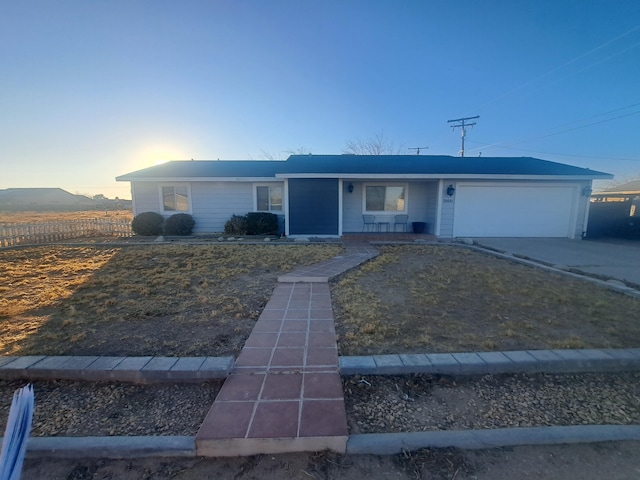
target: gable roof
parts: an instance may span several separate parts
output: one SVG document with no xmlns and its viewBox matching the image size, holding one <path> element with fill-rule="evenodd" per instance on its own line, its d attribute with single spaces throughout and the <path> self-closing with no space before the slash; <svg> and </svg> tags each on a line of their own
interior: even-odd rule
<svg viewBox="0 0 640 480">
<path fill-rule="evenodd" d="M 194 160 L 190 161 L 172 161 L 123 175 L 116 177 L 116 181 L 133 181 L 137 180 L 146 181 L 186 180 L 219 178 L 224 179 L 230 179 L 234 177 L 249 178 L 268 178 L 273 179 L 277 173 L 283 172 L 286 161 L 267 161 L 233 160 L 213 161 Z"/>
<path fill-rule="evenodd" d="M 499 175 L 540 175 L 559 176 L 610 177 L 609 174 L 592 170 L 530 157 L 464 157 L 442 156 L 388 155 L 294 155 L 287 160 L 287 173 L 300 173 L 371 174 L 454 176 Z"/>
<path fill-rule="evenodd" d="M 410 178 L 438 178 L 444 176 L 450 178 L 554 178 L 603 179 L 612 178 L 611 174 L 530 157 L 465 157 L 401 155 L 292 155 L 285 161 L 174 161 L 116 177 L 117 181 L 192 181 L 218 179 L 245 181 L 253 179 L 266 179 L 300 177 L 349 178 L 365 177 Z"/>
</svg>

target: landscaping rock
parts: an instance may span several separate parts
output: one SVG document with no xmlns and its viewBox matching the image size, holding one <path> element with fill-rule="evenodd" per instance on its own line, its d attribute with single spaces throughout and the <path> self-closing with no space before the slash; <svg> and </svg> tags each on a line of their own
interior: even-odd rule
<svg viewBox="0 0 640 480">
<path fill-rule="evenodd" d="M 218 392 L 222 382 L 218 381 L 195 384 L 143 385 L 109 382 L 38 381 L 33 382 L 36 401 L 31 435 L 35 437 L 42 436 L 95 436 L 118 435 L 136 436 L 143 435 L 195 435 Z M 24 385 L 23 381 L 0 381 L 0 431 L 4 431 L 13 392 Z"/>
<path fill-rule="evenodd" d="M 637 407 L 640 402 L 640 373 L 603 374 L 581 374 L 487 375 L 480 377 L 453 377 L 422 375 L 400 376 L 353 376 L 344 378 L 345 398 L 350 434 L 408 432 L 438 430 L 484 429 L 521 427 L 613 424 L 618 425 L 640 424 L 640 412 Z"/>
</svg>

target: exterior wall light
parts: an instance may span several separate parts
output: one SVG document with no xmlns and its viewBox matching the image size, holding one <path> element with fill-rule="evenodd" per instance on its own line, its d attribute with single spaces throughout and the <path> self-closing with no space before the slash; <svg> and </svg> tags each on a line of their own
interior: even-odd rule
<svg viewBox="0 0 640 480">
<path fill-rule="evenodd" d="M 585 186 L 582 191 L 582 195 L 587 197 L 591 196 L 592 192 L 592 191 L 591 187 L 587 186 Z"/>
<path fill-rule="evenodd" d="M 453 185 L 449 185 L 447 188 L 446 192 L 448 196 L 453 196 L 455 192 L 455 187 Z"/>
<path fill-rule="evenodd" d="M 347 187 L 349 194 L 353 193 L 354 187 L 352 183 L 349 183 L 348 188 Z"/>
</svg>

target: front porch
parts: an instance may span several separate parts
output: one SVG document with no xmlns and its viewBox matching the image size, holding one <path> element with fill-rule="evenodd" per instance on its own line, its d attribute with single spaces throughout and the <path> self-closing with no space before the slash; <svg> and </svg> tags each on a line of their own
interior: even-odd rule
<svg viewBox="0 0 640 480">
<path fill-rule="evenodd" d="M 343 234 L 341 238 L 343 242 L 354 243 L 383 242 L 401 242 L 430 241 L 434 241 L 437 239 L 435 235 L 429 234 L 420 234 L 405 232 L 348 232 Z"/>
<path fill-rule="evenodd" d="M 431 239 L 436 232 L 438 217 L 438 180 L 413 180 L 378 179 L 374 180 L 360 179 L 342 180 L 341 213 L 341 232 L 343 236 L 358 233 L 368 234 L 377 240 L 390 240 L 412 241 L 418 238 L 425 237 Z M 414 223 L 422 223 L 425 235 L 413 233 L 415 227 Z M 403 238 L 396 235 L 408 235 Z"/>
</svg>

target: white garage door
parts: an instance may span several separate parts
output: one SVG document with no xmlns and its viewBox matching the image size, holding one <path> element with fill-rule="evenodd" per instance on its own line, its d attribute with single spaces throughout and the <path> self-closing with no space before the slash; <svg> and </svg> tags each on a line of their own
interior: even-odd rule
<svg viewBox="0 0 640 480">
<path fill-rule="evenodd" d="M 454 237 L 573 237 L 575 230 L 577 189 L 573 186 L 542 185 L 536 186 L 498 185 L 494 184 L 472 185 L 458 184 L 455 193 L 454 222 Z"/>
</svg>

